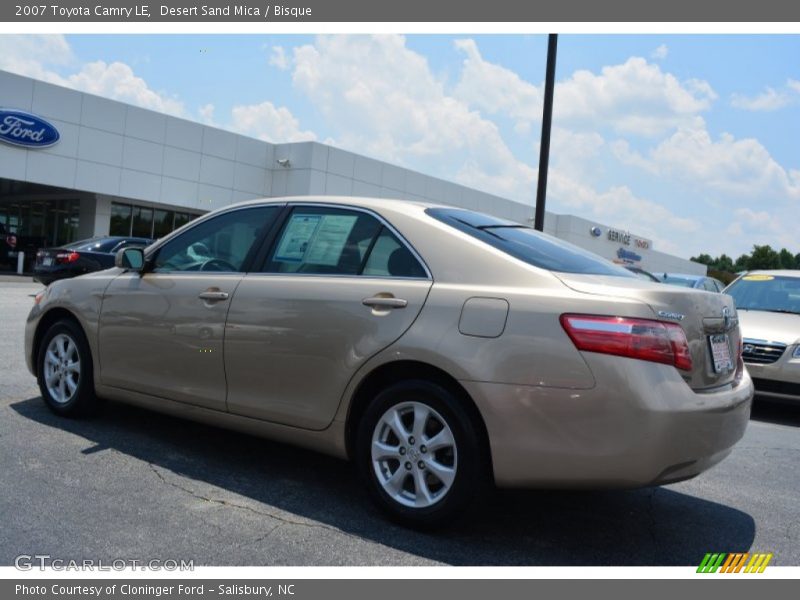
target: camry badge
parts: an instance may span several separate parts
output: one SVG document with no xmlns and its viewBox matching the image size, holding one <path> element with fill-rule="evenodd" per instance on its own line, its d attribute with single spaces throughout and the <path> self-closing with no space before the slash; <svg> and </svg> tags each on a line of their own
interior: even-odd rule
<svg viewBox="0 0 800 600">
<path fill-rule="evenodd" d="M 658 316 L 664 318 L 678 321 L 682 321 L 685 317 L 685 315 L 680 313 L 674 312 L 662 311 L 658 311 Z"/>
</svg>

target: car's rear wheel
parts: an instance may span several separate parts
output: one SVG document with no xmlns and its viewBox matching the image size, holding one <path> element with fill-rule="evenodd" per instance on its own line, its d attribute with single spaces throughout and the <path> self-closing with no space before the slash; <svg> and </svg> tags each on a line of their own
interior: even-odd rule
<svg viewBox="0 0 800 600">
<path fill-rule="evenodd" d="M 431 527 L 445 524 L 462 512 L 486 487 L 488 468 L 477 426 L 463 406 L 464 400 L 443 387 L 427 381 L 407 381 L 394 384 L 380 392 L 366 410 L 359 424 L 356 446 L 356 458 L 359 469 L 373 498 L 381 509 L 394 519 L 404 524 L 419 527 Z"/>
<path fill-rule="evenodd" d="M 94 392 L 91 353 L 82 330 L 76 323 L 70 320 L 60 320 L 51 325 L 45 334 L 39 348 L 37 367 L 38 381 L 42 397 L 49 408 L 57 414 L 65 416 L 81 416 L 95 413 L 100 407 L 100 402 Z"/>
</svg>

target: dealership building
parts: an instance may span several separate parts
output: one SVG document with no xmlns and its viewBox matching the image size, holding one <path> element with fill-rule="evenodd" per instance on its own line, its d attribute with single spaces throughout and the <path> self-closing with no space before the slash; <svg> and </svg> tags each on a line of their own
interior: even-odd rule
<svg viewBox="0 0 800 600">
<path fill-rule="evenodd" d="M 395 198 L 436 202 L 476 210 L 522 223 L 532 223 L 533 207 L 317 142 L 273 144 L 232 132 L 2 71 L 0 73 L 0 232 L 19 241 L 19 249 L 30 255 L 37 246 L 53 246 L 99 235 L 128 235 L 158 238 L 207 211 L 244 200 L 263 197 L 335 195 Z M 546 213 L 545 231 L 617 262 L 636 265 L 653 272 L 706 273 L 706 266 L 655 250 L 652 240 L 627 231 L 623 223 L 610 226 L 575 216 Z"/>
</svg>

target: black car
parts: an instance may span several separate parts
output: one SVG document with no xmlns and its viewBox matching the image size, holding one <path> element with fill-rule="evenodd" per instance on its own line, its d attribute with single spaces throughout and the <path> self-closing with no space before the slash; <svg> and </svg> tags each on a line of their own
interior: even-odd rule
<svg viewBox="0 0 800 600">
<path fill-rule="evenodd" d="M 58 279 L 68 278 L 113 267 L 116 253 L 120 249 L 131 246 L 146 246 L 151 244 L 154 240 L 146 238 L 114 236 L 110 237 L 99 237 L 75 242 L 56 248 L 41 249 L 37 252 L 33 278 L 46 285 Z"/>
</svg>

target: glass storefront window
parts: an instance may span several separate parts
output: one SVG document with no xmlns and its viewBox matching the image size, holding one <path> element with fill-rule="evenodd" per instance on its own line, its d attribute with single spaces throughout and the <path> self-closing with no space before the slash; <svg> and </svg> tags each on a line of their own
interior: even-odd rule
<svg viewBox="0 0 800 600">
<path fill-rule="evenodd" d="M 152 238 L 157 239 L 166 235 L 197 217 L 199 215 L 188 213 L 176 212 L 169 210 L 131 205 L 113 202 L 111 206 L 111 213 L 109 235 L 116 236 L 128 236 Z"/>
<path fill-rule="evenodd" d="M 158 239 L 170 233 L 173 229 L 174 212 L 171 211 L 156 209 L 155 212 L 153 234 L 153 238 Z"/>
<path fill-rule="evenodd" d="M 132 236 L 150 238 L 152 234 L 153 222 L 153 208 L 138 207 L 134 207 L 133 214 L 133 219 Z"/>
<path fill-rule="evenodd" d="M 174 228 L 175 230 L 182 226 L 194 219 L 198 215 L 194 215 L 189 213 L 175 213 Z"/>
<path fill-rule="evenodd" d="M 124 204 L 112 203 L 111 208 L 110 228 L 109 233 L 113 236 L 130 236 L 132 223 L 132 206 Z"/>
</svg>

